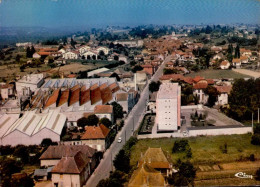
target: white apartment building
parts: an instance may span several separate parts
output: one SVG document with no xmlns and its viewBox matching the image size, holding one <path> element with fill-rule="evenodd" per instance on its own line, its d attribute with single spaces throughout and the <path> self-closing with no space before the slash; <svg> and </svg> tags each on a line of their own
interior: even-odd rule
<svg viewBox="0 0 260 187">
<path fill-rule="evenodd" d="M 178 83 L 163 83 L 161 85 L 157 95 L 156 104 L 156 119 L 157 131 L 173 131 L 178 130 L 178 127 L 180 127 L 180 118 L 181 98 L 181 86 L 178 85 Z"/>
</svg>

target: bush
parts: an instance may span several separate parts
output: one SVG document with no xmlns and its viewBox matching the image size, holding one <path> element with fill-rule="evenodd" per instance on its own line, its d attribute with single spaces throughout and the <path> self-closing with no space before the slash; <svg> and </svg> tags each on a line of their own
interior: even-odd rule
<svg viewBox="0 0 260 187">
<path fill-rule="evenodd" d="M 220 146 L 220 151 L 221 149 L 222 153 L 227 154 L 228 150 L 227 143 L 223 143 L 225 144 L 222 146 Z"/>
<path fill-rule="evenodd" d="M 251 143 L 251 144 L 256 145 L 260 145 L 260 134 L 254 134 L 253 136 L 252 134 Z"/>
<path fill-rule="evenodd" d="M 260 168 L 257 169 L 259 170 L 257 170 L 255 176 L 256 174 L 256 180 L 260 181 Z"/>
<path fill-rule="evenodd" d="M 190 148 L 188 142 L 188 140 L 184 139 L 180 140 L 177 140 L 175 141 L 172 149 L 172 153 L 183 152 L 189 149 Z"/>
<path fill-rule="evenodd" d="M 104 117 L 105 118 L 100 119 L 99 123 L 104 125 L 108 128 L 112 126 L 112 123 L 108 118 Z"/>
<path fill-rule="evenodd" d="M 250 154 L 249 159 L 251 161 L 255 161 L 255 155 L 254 154 Z"/>
</svg>

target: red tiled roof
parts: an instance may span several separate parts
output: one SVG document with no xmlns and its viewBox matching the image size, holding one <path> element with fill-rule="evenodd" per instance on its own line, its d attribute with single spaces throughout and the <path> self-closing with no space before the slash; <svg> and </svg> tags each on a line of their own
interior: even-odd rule
<svg viewBox="0 0 260 187">
<path fill-rule="evenodd" d="M 200 82 L 198 81 L 205 79 L 203 77 L 197 76 L 193 79 L 195 83 L 196 82 Z"/>
<path fill-rule="evenodd" d="M 102 83 L 104 84 L 100 85 L 100 88 L 101 90 L 107 87 L 107 83 Z"/>
<path fill-rule="evenodd" d="M 180 74 L 166 74 L 168 75 L 164 75 L 160 77 L 160 80 L 184 80 L 184 76 Z"/>
<path fill-rule="evenodd" d="M 77 75 L 75 74 L 70 74 L 65 77 L 69 78 L 76 78 Z"/>
<path fill-rule="evenodd" d="M 206 89 L 208 85 L 208 83 L 206 82 L 199 82 L 192 87 L 195 89 Z"/>
<path fill-rule="evenodd" d="M 232 89 L 232 88 L 231 84 L 230 86 L 215 86 L 218 92 L 223 93 L 228 93 L 229 94 Z"/>
<path fill-rule="evenodd" d="M 184 77 L 184 82 L 188 83 L 189 84 L 193 84 L 193 82 L 194 82 L 192 77 Z"/>
<path fill-rule="evenodd" d="M 213 79 L 206 79 L 209 85 L 213 85 L 215 83 Z"/>
<path fill-rule="evenodd" d="M 98 113 L 102 114 L 107 113 L 113 113 L 113 106 L 111 105 L 96 105 L 94 109 L 94 113 L 97 113 L 98 115 Z"/>
<path fill-rule="evenodd" d="M 220 66 L 226 66 L 229 62 L 226 60 L 225 60 L 221 62 Z"/>
<path fill-rule="evenodd" d="M 98 126 L 86 126 L 85 128 L 86 132 L 82 135 L 81 139 L 83 140 L 94 139 L 105 139 L 109 133 L 110 132 L 109 128 L 108 128 L 102 124 Z"/>
<path fill-rule="evenodd" d="M 115 82 L 109 85 L 110 90 L 111 88 L 112 93 L 114 93 L 118 91 L 120 89 L 116 82 Z"/>
<path fill-rule="evenodd" d="M 109 87 L 105 87 L 107 88 L 101 89 L 101 92 L 102 104 L 106 104 L 110 101 L 111 101 L 113 97 L 112 96 L 112 92 L 110 88 Z"/>
<path fill-rule="evenodd" d="M 69 97 L 69 93 L 70 93 L 69 89 L 66 90 L 61 93 L 61 96 L 58 103 L 57 107 L 58 107 L 66 103 L 67 102 L 68 102 Z"/>
<path fill-rule="evenodd" d="M 234 63 L 240 63 L 242 61 L 238 58 L 235 58 L 231 61 Z"/>
<path fill-rule="evenodd" d="M 81 88 L 81 92 L 80 95 L 81 93 L 80 98 L 80 105 L 82 105 L 88 102 L 89 100 L 90 102 L 90 89 L 87 89 L 86 91 L 86 86 L 84 86 Z"/>
<path fill-rule="evenodd" d="M 126 93 L 117 93 L 116 96 L 117 101 L 127 101 L 128 99 L 128 94 Z"/>
<path fill-rule="evenodd" d="M 88 164 L 90 161 L 90 159 L 83 155 L 83 154 L 80 150 L 76 155 L 68 157 L 63 157 L 53 168 L 51 172 L 53 173 L 68 174 L 80 174 Z"/>
<path fill-rule="evenodd" d="M 44 108 L 46 108 L 55 103 L 56 103 L 60 93 L 60 89 L 56 89 L 53 93 L 49 98 L 47 102 L 46 103 Z"/>
<path fill-rule="evenodd" d="M 70 99 L 69 102 L 69 106 L 70 106 L 79 101 L 80 93 L 80 88 L 78 87 L 76 88 L 72 87 L 75 89 L 71 89 Z"/>
<path fill-rule="evenodd" d="M 93 84 L 90 88 L 90 90 L 93 90 L 99 87 L 97 83 L 95 84 Z"/>
<path fill-rule="evenodd" d="M 90 90 L 91 105 L 92 105 L 100 101 L 101 99 L 101 92 L 99 87 L 97 87 L 95 88 Z"/>
</svg>

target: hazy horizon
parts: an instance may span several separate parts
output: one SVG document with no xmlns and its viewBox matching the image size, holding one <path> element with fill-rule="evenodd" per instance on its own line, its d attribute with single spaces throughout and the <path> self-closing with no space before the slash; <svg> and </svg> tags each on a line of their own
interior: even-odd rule
<svg viewBox="0 0 260 187">
<path fill-rule="evenodd" d="M 162 25 L 167 24 L 231 24 L 235 23 L 256 24 L 260 24 L 260 1 L 256 0 L 108 0 L 76 0 L 3 0 L 0 4 L 0 27 L 45 27 L 49 28 L 68 27 L 103 27 L 108 25 L 125 26 L 134 26 L 146 24 Z"/>
</svg>

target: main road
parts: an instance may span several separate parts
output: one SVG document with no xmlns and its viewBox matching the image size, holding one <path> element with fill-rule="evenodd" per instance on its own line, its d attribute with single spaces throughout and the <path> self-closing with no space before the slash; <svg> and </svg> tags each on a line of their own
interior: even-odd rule
<svg viewBox="0 0 260 187">
<path fill-rule="evenodd" d="M 111 145 L 109 149 L 107 149 L 103 156 L 103 158 L 100 162 L 98 166 L 92 174 L 86 184 L 87 187 L 96 187 L 99 181 L 102 179 L 108 178 L 111 170 L 113 170 L 113 161 L 116 155 L 122 148 L 125 143 L 133 134 L 133 133 L 138 127 L 139 122 L 141 121 L 146 107 L 146 102 L 148 101 L 149 97 L 149 83 L 152 81 L 158 81 L 160 76 L 163 74 L 163 70 L 165 66 L 165 62 L 166 63 L 170 61 L 170 56 L 166 57 L 162 64 L 148 82 L 141 94 L 141 96 L 138 102 L 134 107 L 130 113 L 125 121 L 125 125 L 122 129 L 117 135 L 114 142 Z M 122 142 L 118 144 L 117 139 L 122 136 Z"/>
</svg>

